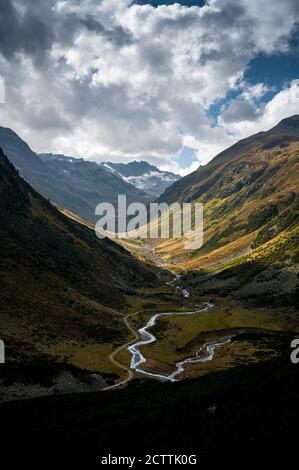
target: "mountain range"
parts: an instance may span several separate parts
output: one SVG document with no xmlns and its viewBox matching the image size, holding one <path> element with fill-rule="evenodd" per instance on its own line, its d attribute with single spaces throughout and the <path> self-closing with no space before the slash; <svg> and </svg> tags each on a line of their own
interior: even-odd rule
<svg viewBox="0 0 299 470">
<path fill-rule="evenodd" d="M 39 193 L 59 206 L 76 214 L 92 224 L 96 222 L 95 207 L 102 202 L 111 202 L 116 208 L 118 194 L 126 194 L 128 203 L 139 202 L 147 204 L 156 197 L 136 187 L 124 179 L 121 175 L 102 164 L 60 155 L 45 154 L 39 155 L 32 151 L 28 144 L 23 140 L 11 129 L 0 127 L 0 146 L 9 159 L 19 170 L 21 174 Z"/>
<path fill-rule="evenodd" d="M 180 176 L 168 171 L 163 171 L 145 161 L 134 161 L 126 164 L 122 163 L 105 162 L 106 167 L 110 168 L 117 172 L 126 181 L 149 194 L 152 194 L 158 197 L 170 186 L 176 181 L 180 179 Z"/>
<path fill-rule="evenodd" d="M 140 246 L 146 260 L 150 251 L 151 264 L 142 263 L 122 247 L 107 239 L 99 240 L 90 228 L 67 217 L 48 200 L 50 189 L 59 205 L 75 213 L 74 217 L 92 213 L 93 190 L 101 180 L 100 190 L 107 193 L 95 195 L 113 198 L 114 194 L 108 186 L 114 182 L 132 190 L 137 197 L 139 190 L 122 178 L 138 177 L 155 171 L 150 165 L 139 162 L 114 167 L 110 162 L 102 165 L 59 155 L 37 155 L 12 130 L 0 128 L 0 141 L 4 142 L 8 158 L 0 152 L 0 229 L 1 283 L 0 300 L 3 307 L 0 334 L 8 346 L 8 351 L 18 349 L 18 356 L 5 365 L 6 380 L 14 381 L 27 374 L 40 377 L 67 371 L 76 374 L 98 372 L 106 381 L 116 377 L 120 369 L 112 365 L 108 355 L 127 340 L 129 333 L 123 323 L 123 314 L 131 308 L 138 309 L 141 305 L 160 306 L 163 295 L 173 299 L 167 287 L 153 263 L 157 263 L 182 274 L 182 281 L 197 299 L 213 295 L 266 305 L 268 309 L 282 306 L 294 309 L 298 303 L 299 227 L 298 191 L 299 163 L 299 116 L 294 116 L 282 121 L 271 130 L 259 133 L 241 141 L 217 156 L 208 164 L 171 185 L 158 200 L 168 202 L 204 202 L 204 245 L 197 251 L 186 251 L 182 239 L 157 240 L 153 247 L 140 240 L 124 245 L 135 253 Z"/>
<path fill-rule="evenodd" d="M 273 288 L 280 299 L 282 292 L 292 300 L 296 294 L 298 265 L 296 245 L 298 240 L 299 116 L 295 115 L 282 121 L 272 129 L 257 134 L 238 142 L 218 155 L 205 166 L 201 166 L 194 172 L 180 179 L 174 174 L 162 172 L 146 162 L 116 163 L 108 162 L 101 164 L 59 155 L 43 154 L 38 156 L 11 130 L 0 127 L 0 141 L 8 156 L 28 182 L 43 195 L 63 208 L 92 223 L 95 221 L 94 208 L 98 202 L 107 201 L 115 204 L 118 193 L 127 194 L 128 202 L 138 201 L 147 203 L 154 198 L 144 191 L 149 191 L 149 181 L 153 179 L 161 190 L 161 181 L 168 185 L 171 180 L 176 180 L 156 201 L 161 202 L 204 202 L 204 244 L 200 249 L 192 251 L 185 250 L 183 239 L 172 239 L 155 242 L 155 257 L 161 259 L 166 267 L 182 272 L 195 273 L 196 280 L 203 271 L 209 280 L 200 278 L 200 285 L 206 289 L 219 289 L 224 292 L 237 291 L 240 297 L 261 296 L 264 288 L 274 298 Z M 123 245 L 137 253 L 135 244 Z M 262 282 L 259 277 L 263 271 L 266 279 Z"/>
<path fill-rule="evenodd" d="M 128 204 L 136 201 L 146 205 L 152 201 L 174 182 L 178 180 L 179 176 L 159 170 L 158 168 L 143 161 L 139 162 L 135 161 L 127 164 L 103 163 L 98 163 L 68 156 L 48 153 L 40 154 L 35 153 L 24 140 L 19 137 L 14 131 L 8 128 L 0 127 L 0 145 L 7 156 L 19 170 L 21 174 L 39 193 L 59 206 L 77 215 L 84 220 L 92 224 L 96 223 L 95 208 L 99 203 L 108 202 L 113 204 L 116 209 L 118 194 L 126 195 Z"/>
</svg>

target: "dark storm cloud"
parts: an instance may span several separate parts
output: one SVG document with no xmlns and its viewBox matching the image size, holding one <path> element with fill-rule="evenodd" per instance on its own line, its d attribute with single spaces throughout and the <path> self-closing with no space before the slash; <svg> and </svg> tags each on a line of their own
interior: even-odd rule
<svg viewBox="0 0 299 470">
<path fill-rule="evenodd" d="M 99 21 L 90 15 L 81 18 L 78 14 L 73 13 L 61 15 L 52 8 L 56 3 L 52 0 L 39 1 L 35 0 L 21 1 L 13 2 L 13 0 L 1 0 L 0 31 L 0 51 L 6 59 L 12 59 L 16 53 L 21 52 L 32 57 L 36 63 L 42 62 L 46 54 L 51 48 L 55 41 L 61 44 L 67 45 L 71 44 L 77 34 L 84 28 L 91 32 L 103 37 L 108 41 L 118 47 L 134 44 L 134 37 L 131 32 L 118 25 L 112 28 L 107 28 Z"/>
<path fill-rule="evenodd" d="M 144 40 L 139 46 L 139 58 L 141 66 L 145 67 L 153 72 L 162 73 L 166 76 L 172 73 L 172 53 L 165 46 L 158 41 L 152 41 Z"/>
<path fill-rule="evenodd" d="M 256 107 L 253 103 L 239 100 L 238 100 L 229 105 L 229 106 L 222 114 L 222 118 L 225 123 L 230 123 L 240 121 L 255 121 L 262 113 L 262 109 Z"/>
<path fill-rule="evenodd" d="M 58 113 L 56 109 L 51 106 L 45 107 L 42 109 L 36 110 L 33 108 L 29 108 L 27 111 L 27 119 L 38 131 L 47 129 L 47 131 L 67 131 L 71 129 L 71 126 L 65 118 Z"/>
<path fill-rule="evenodd" d="M 49 17 L 46 21 L 32 9 L 28 9 L 22 15 L 16 8 L 11 0 L 1 0 L 0 33 L 0 51 L 6 59 L 11 59 L 16 52 L 24 52 L 34 57 L 37 61 L 41 60 L 44 53 L 51 48 L 52 43 L 54 39 L 54 34 L 52 28 L 49 24 Z"/>
<path fill-rule="evenodd" d="M 246 16 L 246 10 L 244 6 L 235 4 L 230 4 L 228 8 L 224 8 L 221 10 L 214 10 L 208 11 L 205 18 L 206 26 L 207 28 L 211 27 L 215 27 L 215 25 L 220 28 L 229 32 L 229 28 L 235 26 L 242 27 L 249 27 L 251 23 Z"/>
<path fill-rule="evenodd" d="M 114 43 L 116 46 L 121 47 L 133 44 L 135 41 L 134 37 L 130 31 L 125 29 L 118 25 L 113 28 L 109 29 L 107 28 L 100 22 L 93 17 L 89 15 L 82 19 L 78 21 L 90 31 L 102 36 L 110 42 Z"/>
</svg>

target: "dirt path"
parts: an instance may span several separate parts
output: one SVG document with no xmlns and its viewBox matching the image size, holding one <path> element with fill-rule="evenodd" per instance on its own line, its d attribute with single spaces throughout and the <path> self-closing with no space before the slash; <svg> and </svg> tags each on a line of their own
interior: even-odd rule
<svg viewBox="0 0 299 470">
<path fill-rule="evenodd" d="M 127 377 L 121 381 L 114 384 L 115 385 L 108 386 L 100 391 L 109 391 L 115 389 L 122 388 L 127 385 L 128 382 L 133 379 L 134 375 L 134 371 L 129 368 L 125 366 L 116 359 L 115 356 L 124 349 L 127 348 L 140 338 L 139 333 L 134 329 L 129 321 L 130 318 L 137 315 L 141 313 L 151 313 L 149 312 L 158 313 L 156 309 L 151 310 L 142 310 L 134 312 L 124 317 L 124 322 L 126 326 L 133 336 L 128 342 L 124 344 L 119 347 L 109 355 L 109 359 L 114 365 L 127 372 Z M 176 313 L 175 311 L 172 313 Z"/>
<path fill-rule="evenodd" d="M 115 389 L 124 387 L 134 376 L 134 372 L 129 368 L 120 363 L 115 357 L 119 352 L 131 345 L 135 341 L 139 338 L 139 334 L 134 329 L 130 323 L 128 319 L 142 312 L 138 311 L 130 314 L 124 317 L 124 322 L 126 326 L 133 335 L 132 339 L 123 345 L 119 347 L 109 355 L 109 360 L 115 365 L 123 370 L 127 371 L 127 377 L 123 380 L 111 386 L 106 387 L 101 391 L 109 391 Z"/>
</svg>

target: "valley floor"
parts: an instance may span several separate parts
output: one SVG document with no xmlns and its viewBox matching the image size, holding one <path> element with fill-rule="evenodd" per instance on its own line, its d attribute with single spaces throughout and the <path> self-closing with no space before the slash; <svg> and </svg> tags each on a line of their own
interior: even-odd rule
<svg viewBox="0 0 299 470">
<path fill-rule="evenodd" d="M 132 355 L 127 348 L 140 338 L 139 329 L 144 326 L 155 313 L 172 312 L 172 314 L 159 317 L 155 325 L 148 330 L 157 338 L 154 343 L 142 346 L 140 350 L 147 362 L 139 366 L 153 377 L 171 375 L 175 370 L 178 362 L 194 357 L 205 345 L 225 337 L 232 337 L 231 341 L 216 348 L 212 360 L 193 362 L 185 366 L 183 372 L 176 376 L 177 380 L 194 378 L 213 373 L 261 362 L 267 358 L 275 359 L 278 355 L 281 342 L 286 334 L 290 340 L 299 335 L 298 312 L 292 307 L 282 307 L 270 308 L 247 305 L 229 297 L 221 297 L 213 295 L 205 296 L 200 295 L 191 287 L 191 297 L 185 300 L 176 286 L 171 288 L 164 283 L 161 287 L 140 290 L 138 296 L 132 297 L 127 312 L 122 316 L 124 340 L 114 343 L 66 344 L 56 344 L 51 351 L 51 358 L 56 354 L 58 362 L 54 367 L 49 362 L 50 357 L 45 356 L 43 362 L 37 354 L 26 367 L 5 365 L 1 372 L 1 383 L 0 402 L 55 394 L 100 391 L 126 387 L 131 380 L 145 377 L 131 368 Z M 201 309 L 205 302 L 212 302 L 213 306 L 206 311 Z M 189 311 L 194 311 L 193 315 L 181 315 Z M 187 286 L 179 280 L 180 289 Z"/>
</svg>

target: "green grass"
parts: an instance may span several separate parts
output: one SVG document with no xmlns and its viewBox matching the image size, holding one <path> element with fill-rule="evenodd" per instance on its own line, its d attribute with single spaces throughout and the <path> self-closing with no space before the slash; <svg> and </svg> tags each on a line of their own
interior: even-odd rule
<svg viewBox="0 0 299 470">
<path fill-rule="evenodd" d="M 258 329 L 270 331 L 284 331 L 289 329 L 293 329 L 293 320 L 290 320 L 289 311 L 285 309 L 273 311 L 263 308 L 246 308 L 236 302 L 218 298 L 216 301 L 216 306 L 207 312 L 202 312 L 191 315 L 174 315 L 170 317 L 161 317 L 157 322 L 155 329 L 157 336 L 157 342 L 143 347 L 142 352 L 150 362 L 155 362 L 158 369 L 160 363 L 165 363 L 173 366 L 177 361 L 182 360 L 193 355 L 204 342 L 216 339 L 222 336 L 225 336 L 235 329 Z M 162 330 L 160 335 L 160 325 L 163 324 Z M 165 324 L 165 318 L 167 319 L 167 327 Z"/>
</svg>

